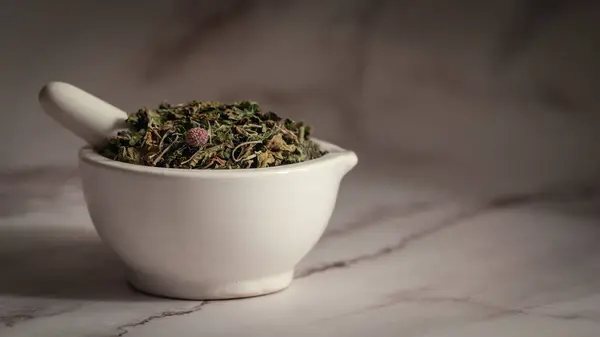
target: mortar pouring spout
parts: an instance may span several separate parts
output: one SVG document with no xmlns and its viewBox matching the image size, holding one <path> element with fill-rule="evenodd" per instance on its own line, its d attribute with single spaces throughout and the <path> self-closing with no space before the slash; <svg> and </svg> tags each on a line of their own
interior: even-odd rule
<svg viewBox="0 0 600 337">
<path fill-rule="evenodd" d="M 349 150 L 341 149 L 337 151 L 330 153 L 332 163 L 340 180 L 342 178 L 356 166 L 358 162 L 358 158 L 355 152 Z"/>
</svg>

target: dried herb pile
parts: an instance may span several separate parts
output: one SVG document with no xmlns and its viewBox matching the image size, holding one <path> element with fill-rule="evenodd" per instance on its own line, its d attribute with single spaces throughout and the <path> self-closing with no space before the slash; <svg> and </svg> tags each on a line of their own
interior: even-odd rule
<svg viewBox="0 0 600 337">
<path fill-rule="evenodd" d="M 321 157 L 327 152 L 322 150 L 310 138 L 311 128 L 304 123 L 282 118 L 273 112 L 263 112 L 257 103 L 245 101 L 228 104 L 224 103 L 192 101 L 188 103 L 172 106 L 166 103 L 161 104 L 157 109 L 142 108 L 127 119 L 128 129 L 120 132 L 106 143 L 98 152 L 107 158 L 128 163 L 148 166 L 172 168 L 203 169 L 221 169 L 262 168 L 297 163 Z"/>
</svg>

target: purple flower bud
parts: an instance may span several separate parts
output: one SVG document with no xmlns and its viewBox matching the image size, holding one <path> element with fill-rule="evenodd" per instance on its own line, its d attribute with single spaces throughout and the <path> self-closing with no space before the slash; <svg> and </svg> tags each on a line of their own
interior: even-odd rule
<svg viewBox="0 0 600 337">
<path fill-rule="evenodd" d="M 200 127 L 196 127 L 187 131 L 186 136 L 186 140 L 187 144 L 193 147 L 198 147 L 205 144 L 208 140 L 208 135 L 209 137 L 208 131 Z"/>
</svg>

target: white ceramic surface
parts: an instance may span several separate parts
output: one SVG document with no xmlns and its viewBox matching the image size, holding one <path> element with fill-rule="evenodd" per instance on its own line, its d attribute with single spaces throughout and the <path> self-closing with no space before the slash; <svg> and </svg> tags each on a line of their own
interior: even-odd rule
<svg viewBox="0 0 600 337">
<path fill-rule="evenodd" d="M 247 297 L 272 293 L 288 287 L 293 277 L 294 268 L 318 241 L 327 225 L 335 205 L 340 181 L 357 163 L 356 154 L 319 140 L 322 147 L 332 152 L 320 158 L 297 164 L 269 168 L 215 171 L 154 168 L 117 162 L 100 156 L 87 146 L 80 151 L 80 167 L 85 198 L 94 225 L 100 236 L 129 267 L 131 283 L 140 290 L 153 294 L 186 299 L 217 299 Z"/>
<path fill-rule="evenodd" d="M 125 126 L 125 121 L 128 116 L 126 112 L 77 87 L 67 83 L 61 82 L 50 82 L 43 87 L 38 96 L 40 104 L 45 112 L 56 121 L 64 127 L 90 144 L 95 145 L 103 143 L 107 137 Z"/>
</svg>

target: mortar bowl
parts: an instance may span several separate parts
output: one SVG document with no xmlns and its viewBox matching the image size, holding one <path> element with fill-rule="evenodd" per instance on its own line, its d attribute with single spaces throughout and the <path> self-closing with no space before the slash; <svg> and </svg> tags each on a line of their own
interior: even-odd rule
<svg viewBox="0 0 600 337">
<path fill-rule="evenodd" d="M 94 226 L 101 239 L 125 264 L 129 272 L 128 281 L 137 289 L 146 293 L 172 298 L 202 300 L 239 298 L 271 294 L 287 288 L 293 280 L 294 268 L 311 250 L 323 234 L 333 212 L 342 178 L 357 164 L 358 159 L 355 153 L 323 141 L 315 140 L 328 153 L 322 157 L 300 163 L 267 168 L 220 170 L 200 170 L 161 168 L 123 163 L 103 157 L 88 145 L 79 150 L 79 164 L 85 201 Z"/>
</svg>

